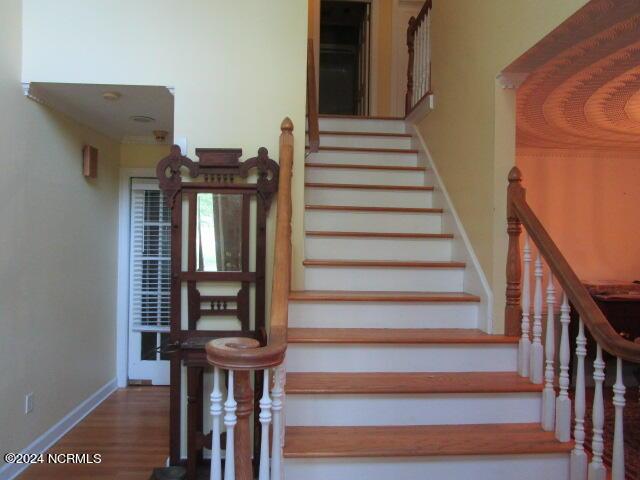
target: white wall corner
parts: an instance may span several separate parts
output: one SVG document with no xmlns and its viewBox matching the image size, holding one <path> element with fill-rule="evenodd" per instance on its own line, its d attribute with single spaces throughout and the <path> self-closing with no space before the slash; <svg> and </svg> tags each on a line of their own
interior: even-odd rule
<svg viewBox="0 0 640 480">
<path fill-rule="evenodd" d="M 98 406 L 117 389 L 115 377 L 82 402 L 49 429 L 20 452 L 20 454 L 29 455 L 44 453 L 49 449 L 63 436 Z M 12 480 L 18 477 L 30 464 L 5 464 L 0 469 L 0 478 L 7 480 Z"/>
<path fill-rule="evenodd" d="M 529 76 L 528 72 L 521 73 L 515 72 L 500 72 L 496 78 L 499 84 L 502 88 L 509 89 L 516 89 L 520 87 Z"/>
<path fill-rule="evenodd" d="M 456 260 L 464 261 L 467 265 L 464 278 L 464 291 L 479 296 L 481 300 L 478 319 L 478 327 L 488 333 L 493 333 L 493 292 L 477 257 L 462 223 L 456 211 L 423 137 L 415 123 L 407 120 L 407 131 L 413 130 L 413 148 L 419 149 L 419 159 L 422 165 L 426 166 L 432 180 L 434 188 L 434 207 L 443 208 L 442 226 L 443 230 L 454 235 L 452 254 Z"/>
</svg>

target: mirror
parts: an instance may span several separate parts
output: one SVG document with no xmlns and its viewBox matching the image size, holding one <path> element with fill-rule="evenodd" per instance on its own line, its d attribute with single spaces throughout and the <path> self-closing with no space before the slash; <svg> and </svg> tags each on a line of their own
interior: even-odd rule
<svg viewBox="0 0 640 480">
<path fill-rule="evenodd" d="M 198 193 L 196 197 L 196 246 L 197 271 L 206 272 L 234 272 L 242 270 L 242 213 L 243 195 L 234 194 Z"/>
</svg>

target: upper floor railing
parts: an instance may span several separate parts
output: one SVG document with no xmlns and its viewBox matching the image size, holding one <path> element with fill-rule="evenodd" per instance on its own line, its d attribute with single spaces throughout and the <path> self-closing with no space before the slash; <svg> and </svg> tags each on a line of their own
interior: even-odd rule
<svg viewBox="0 0 640 480">
<path fill-rule="evenodd" d="M 405 102 L 405 114 L 408 115 L 422 99 L 431 93 L 431 16 L 432 0 L 427 0 L 416 17 L 411 17 L 407 31 L 408 62 L 407 75 L 407 86 Z"/>
<path fill-rule="evenodd" d="M 282 478 L 282 448 L 284 444 L 284 422 L 283 411 L 285 373 L 283 363 L 287 347 L 288 301 L 291 279 L 291 217 L 292 213 L 291 186 L 293 155 L 293 123 L 286 117 L 281 126 L 279 161 L 279 181 L 276 224 L 275 247 L 268 342 L 266 346 L 260 347 L 256 340 L 245 338 L 219 338 L 208 343 L 206 349 L 208 362 L 214 367 L 213 389 L 211 394 L 212 436 L 211 480 L 221 480 L 223 476 L 220 439 L 222 419 L 226 428 L 224 480 L 250 480 L 255 478 L 253 470 L 249 419 L 253 408 L 249 372 L 263 370 L 262 385 L 256 383 L 255 388 L 262 388 L 259 419 L 262 428 L 254 435 L 260 435 L 260 452 L 258 478 L 264 480 Z M 227 373 L 227 396 L 223 405 L 222 384 L 224 369 Z"/>
<path fill-rule="evenodd" d="M 319 123 L 317 97 L 316 76 L 316 71 L 314 57 L 314 45 L 312 39 L 308 39 L 307 52 L 307 107 L 308 129 L 308 143 L 310 152 L 318 152 L 320 140 L 319 135 Z"/>
<path fill-rule="evenodd" d="M 554 432 L 558 441 L 567 442 L 571 439 L 572 408 L 569 388 L 571 376 L 569 326 L 571 304 L 579 315 L 576 342 L 576 368 L 574 406 L 575 425 L 573 432 L 575 443 L 571 456 L 571 480 L 604 480 L 608 474 L 605 462 L 604 433 L 605 420 L 604 395 L 605 366 L 603 350 L 616 359 L 616 380 L 613 386 L 613 404 L 615 411 L 613 442 L 610 458 L 612 480 L 625 480 L 623 413 L 625 402 L 625 388 L 623 376 L 623 362 L 640 363 L 640 344 L 625 339 L 614 330 L 527 202 L 520 170 L 514 166 L 509 175 L 507 210 L 509 243 L 506 272 L 507 279 L 505 319 L 505 334 L 519 336 L 518 373 L 537 384 L 544 384 L 542 399 L 542 429 Z M 593 429 L 590 462 L 585 447 L 585 422 L 586 398 L 585 359 L 587 355 L 587 331 L 595 343 L 595 359 L 593 363 L 593 376 L 594 390 L 592 412 Z M 556 395 L 555 308 L 560 299 L 560 325 L 558 393 Z M 520 252 L 522 225 L 525 230 L 522 258 Z M 546 300 L 546 328 L 543 329 L 543 304 Z M 545 270 L 547 274 L 546 292 L 542 291 Z M 554 277 L 562 290 L 561 294 L 556 293 Z M 533 273 L 533 289 L 531 288 L 531 273 Z M 544 344 L 542 340 L 543 330 L 545 335 Z M 533 290 L 533 305 L 530 299 Z"/>
</svg>

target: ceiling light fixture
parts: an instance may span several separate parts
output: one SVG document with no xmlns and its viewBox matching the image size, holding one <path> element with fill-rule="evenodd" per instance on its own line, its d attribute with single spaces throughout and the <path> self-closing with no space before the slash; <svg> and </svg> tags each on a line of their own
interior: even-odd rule
<svg viewBox="0 0 640 480">
<path fill-rule="evenodd" d="M 130 120 L 140 123 L 151 123 L 156 121 L 153 117 L 142 115 L 135 115 L 130 117 Z"/>
<path fill-rule="evenodd" d="M 102 94 L 103 99 L 109 101 L 116 101 L 120 99 L 122 95 L 122 94 L 116 91 L 107 91 Z"/>
</svg>

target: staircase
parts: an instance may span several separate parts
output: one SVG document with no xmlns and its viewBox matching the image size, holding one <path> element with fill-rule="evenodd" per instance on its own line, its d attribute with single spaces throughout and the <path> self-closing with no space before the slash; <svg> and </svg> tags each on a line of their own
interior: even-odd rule
<svg viewBox="0 0 640 480">
<path fill-rule="evenodd" d="M 320 117 L 320 149 L 306 158 L 305 291 L 292 291 L 289 301 L 284 464 L 286 479 L 404 480 L 421 478 L 528 479 L 568 479 L 570 443 L 556 442 L 553 432 L 545 432 L 540 428 L 542 387 L 517 374 L 518 338 L 485 333 L 480 297 L 464 290 L 470 267 L 456 255 L 453 232 L 443 231 L 443 217 L 448 207 L 434 208 L 434 180 L 403 119 Z"/>
</svg>

